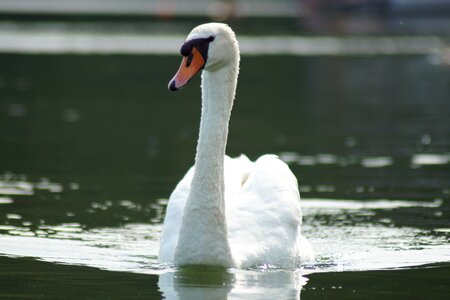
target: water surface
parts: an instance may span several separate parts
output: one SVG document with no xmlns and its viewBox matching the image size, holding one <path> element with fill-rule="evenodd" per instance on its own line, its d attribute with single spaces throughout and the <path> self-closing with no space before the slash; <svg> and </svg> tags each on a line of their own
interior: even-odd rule
<svg viewBox="0 0 450 300">
<path fill-rule="evenodd" d="M 190 86 L 175 94 L 167 92 L 166 85 L 180 62 L 173 56 L 128 56 L 29 55 L 1 54 L 0 59 L 0 281 L 1 297 L 49 295 L 68 298 L 89 295 L 93 297 L 195 299 L 275 299 L 322 298 L 362 299 L 388 294 L 397 299 L 410 299 L 413 292 L 420 298 L 426 295 L 434 299 L 445 299 L 449 292 L 450 230 L 449 202 L 450 194 L 450 103 L 450 68 L 433 60 L 433 56 L 315 57 L 287 56 L 243 57 L 239 87 L 231 122 L 228 154 L 235 156 L 245 152 L 252 160 L 265 153 L 275 153 L 287 162 L 299 180 L 304 212 L 304 234 L 312 241 L 317 253 L 316 262 L 300 266 L 295 270 L 280 270 L 267 265 L 248 270 L 178 270 L 157 263 L 158 240 L 168 197 L 176 184 L 193 162 L 199 115 L 199 79 L 194 79 Z"/>
</svg>

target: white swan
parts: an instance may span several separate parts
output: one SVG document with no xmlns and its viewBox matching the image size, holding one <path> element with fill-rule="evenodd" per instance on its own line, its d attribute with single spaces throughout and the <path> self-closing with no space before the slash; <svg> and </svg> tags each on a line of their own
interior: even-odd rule
<svg viewBox="0 0 450 300">
<path fill-rule="evenodd" d="M 267 264 L 283 267 L 295 267 L 302 261 L 313 259 L 313 253 L 310 244 L 301 234 L 301 211 L 297 180 L 286 164 L 273 155 L 264 155 L 253 163 L 245 155 L 232 159 L 225 155 L 229 120 L 235 95 L 240 60 L 238 43 L 234 33 L 228 25 L 217 23 L 207 23 L 194 28 L 188 36 L 180 51 L 183 57 L 179 70 L 169 84 L 169 89 L 174 91 L 182 87 L 198 72 L 202 69 L 202 109 L 199 136 L 195 164 L 179 183 L 171 195 L 168 205 L 160 242 L 159 261 L 177 266 L 192 265 L 206 265 L 241 268 Z"/>
</svg>

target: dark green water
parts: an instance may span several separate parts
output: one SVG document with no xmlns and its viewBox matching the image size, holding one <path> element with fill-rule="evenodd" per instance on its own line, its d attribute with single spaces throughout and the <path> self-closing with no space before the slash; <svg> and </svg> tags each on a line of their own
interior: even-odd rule
<svg viewBox="0 0 450 300">
<path fill-rule="evenodd" d="M 424 299 L 447 299 L 450 291 L 450 70 L 448 66 L 431 63 L 427 56 L 341 57 L 243 57 L 237 97 L 231 121 L 228 155 L 235 156 L 245 152 L 252 160 L 265 153 L 276 153 L 287 161 L 299 180 L 304 201 L 304 231 L 318 252 L 318 262 L 295 271 L 258 269 L 243 271 L 192 270 L 176 271 L 156 263 L 157 243 L 167 197 L 193 161 L 200 110 L 199 77 L 175 95 L 167 91 L 167 83 L 179 65 L 179 58 L 172 56 L 50 56 L 1 54 L 0 59 L 0 298 L 135 298 L 158 299 L 164 295 L 169 299 L 297 299 L 300 292 L 303 299 Z"/>
</svg>

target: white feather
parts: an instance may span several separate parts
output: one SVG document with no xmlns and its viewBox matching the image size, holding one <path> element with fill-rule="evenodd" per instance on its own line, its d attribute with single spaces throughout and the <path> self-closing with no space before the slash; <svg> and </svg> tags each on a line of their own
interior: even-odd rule
<svg viewBox="0 0 450 300">
<path fill-rule="evenodd" d="M 274 155 L 264 155 L 253 163 L 244 155 L 234 159 L 224 156 L 228 132 L 228 125 L 236 87 L 239 63 L 239 52 L 237 40 L 229 27 L 223 24 L 211 23 L 196 27 L 187 39 L 214 36 L 214 42 L 210 44 L 208 59 L 202 77 L 202 112 L 195 166 L 191 168 L 177 186 L 170 197 L 161 237 L 159 258 L 161 262 L 172 263 L 178 266 L 192 264 L 215 265 L 227 267 L 247 267 L 267 264 L 283 267 L 294 267 L 303 261 L 313 259 L 311 244 L 301 234 L 301 224 L 302 218 L 297 180 L 286 164 Z"/>
</svg>

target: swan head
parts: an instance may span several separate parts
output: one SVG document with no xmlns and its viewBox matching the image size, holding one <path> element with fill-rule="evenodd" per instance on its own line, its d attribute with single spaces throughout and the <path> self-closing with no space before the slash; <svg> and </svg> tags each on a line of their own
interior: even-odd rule
<svg viewBox="0 0 450 300">
<path fill-rule="evenodd" d="M 237 40 L 233 31 L 228 25 L 221 23 L 207 23 L 195 27 L 190 33 L 181 48 L 180 52 L 183 58 L 179 69 L 169 84 L 169 90 L 176 91 L 188 83 L 196 74 L 202 70 L 214 72 L 223 68 L 231 64 L 237 64 L 239 60 L 239 48 Z"/>
</svg>

